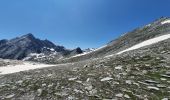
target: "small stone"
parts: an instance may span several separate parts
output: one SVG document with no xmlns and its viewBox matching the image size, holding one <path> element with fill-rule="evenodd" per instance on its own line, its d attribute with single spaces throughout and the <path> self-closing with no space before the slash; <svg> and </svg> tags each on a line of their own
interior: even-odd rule
<svg viewBox="0 0 170 100">
<path fill-rule="evenodd" d="M 140 65 L 138 64 L 133 65 L 136 67 Z"/>
<path fill-rule="evenodd" d="M 165 66 L 165 68 L 170 68 L 170 66 Z"/>
<path fill-rule="evenodd" d="M 145 82 L 150 83 L 158 84 L 158 82 L 151 80 L 145 80 Z"/>
<path fill-rule="evenodd" d="M 74 92 L 83 94 L 83 91 L 76 89 L 74 89 Z"/>
<path fill-rule="evenodd" d="M 81 81 L 76 81 L 76 82 L 81 84 L 83 82 Z"/>
<path fill-rule="evenodd" d="M 97 94 L 97 90 L 95 89 L 91 89 L 93 90 L 89 91 L 90 95 L 94 95 Z"/>
<path fill-rule="evenodd" d="M 8 95 L 4 98 L 8 99 L 12 98 L 16 95 L 15 94 L 11 94 L 9 95 Z"/>
<path fill-rule="evenodd" d="M 128 74 L 124 72 L 121 74 L 125 76 Z"/>
<path fill-rule="evenodd" d="M 161 75 L 161 76 L 166 78 L 170 78 L 170 76 L 168 75 Z"/>
<path fill-rule="evenodd" d="M 143 70 L 142 73 L 145 74 L 148 72 L 145 70 Z"/>
<path fill-rule="evenodd" d="M 120 93 L 115 95 L 116 97 L 120 97 L 120 98 L 124 96 L 122 95 L 124 94 Z"/>
<path fill-rule="evenodd" d="M 16 86 L 12 86 L 11 90 L 12 89 L 16 89 L 17 87 Z"/>
<path fill-rule="evenodd" d="M 70 78 L 67 80 L 72 81 L 73 81 L 77 79 L 78 78 Z"/>
<path fill-rule="evenodd" d="M 42 89 L 38 89 L 37 92 L 38 92 L 38 96 L 41 96 L 43 91 Z"/>
<path fill-rule="evenodd" d="M 134 79 L 136 77 L 134 76 L 130 76 L 130 78 Z"/>
<path fill-rule="evenodd" d="M 60 92 L 55 93 L 55 95 L 60 96 L 67 96 L 68 94 L 64 91 Z"/>
<path fill-rule="evenodd" d="M 169 87 L 166 88 L 170 89 L 170 85 Z"/>
<path fill-rule="evenodd" d="M 124 97 L 129 99 L 131 97 L 129 95 L 125 94 Z"/>
<path fill-rule="evenodd" d="M 166 81 L 168 79 L 163 78 L 159 78 L 163 81 Z"/>
<path fill-rule="evenodd" d="M 150 67 L 150 64 L 145 64 L 146 67 Z"/>
<path fill-rule="evenodd" d="M 110 77 L 108 77 L 101 79 L 102 83 L 104 81 L 108 81 L 114 79 Z"/>
<path fill-rule="evenodd" d="M 90 80 L 90 78 L 87 78 L 86 82 L 89 82 Z"/>
<path fill-rule="evenodd" d="M 161 90 L 159 88 L 151 86 L 146 87 L 149 89 L 155 90 L 159 91 L 157 90 Z"/>
<path fill-rule="evenodd" d="M 121 70 L 123 66 L 119 65 L 120 66 L 115 67 L 116 70 Z"/>
<path fill-rule="evenodd" d="M 21 80 L 19 81 L 16 82 L 21 85 L 23 82 L 23 80 Z"/>
<path fill-rule="evenodd" d="M 166 86 L 162 84 L 158 84 L 157 87 L 160 88 L 166 88 Z"/>
<path fill-rule="evenodd" d="M 166 72 L 166 75 L 170 75 L 170 72 Z"/>
<path fill-rule="evenodd" d="M 88 66 L 89 65 L 84 65 L 84 68 L 87 68 Z"/>
<path fill-rule="evenodd" d="M 55 84 L 51 83 L 53 84 L 48 85 L 48 88 L 54 87 L 52 86 Z"/>
<path fill-rule="evenodd" d="M 139 86 L 139 84 L 135 82 L 133 82 L 134 85 Z"/>
<path fill-rule="evenodd" d="M 161 51 L 161 54 L 166 53 L 166 51 Z"/>
<path fill-rule="evenodd" d="M 130 80 L 126 80 L 126 84 L 132 84 L 132 81 Z"/>
<path fill-rule="evenodd" d="M 50 77 L 54 74 L 49 74 L 46 76 Z"/>
<path fill-rule="evenodd" d="M 76 99 L 72 96 L 70 96 L 69 95 L 68 100 L 74 100 Z"/>
<path fill-rule="evenodd" d="M 168 100 L 168 98 L 164 98 L 161 100 Z"/>
<path fill-rule="evenodd" d="M 160 57 L 156 57 L 156 60 L 160 60 Z"/>
<path fill-rule="evenodd" d="M 42 87 L 45 87 L 46 86 L 45 82 L 43 85 L 42 83 Z"/>
<path fill-rule="evenodd" d="M 87 85 L 85 88 L 85 89 L 90 91 L 91 89 L 92 91 L 93 86 L 91 85 Z"/>
</svg>

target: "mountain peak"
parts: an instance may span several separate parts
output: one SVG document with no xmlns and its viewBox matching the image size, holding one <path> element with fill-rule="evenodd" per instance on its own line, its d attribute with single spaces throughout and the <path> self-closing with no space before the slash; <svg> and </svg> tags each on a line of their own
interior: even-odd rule
<svg viewBox="0 0 170 100">
<path fill-rule="evenodd" d="M 78 47 L 74 50 L 76 50 L 76 52 L 80 53 L 84 53 L 83 52 L 80 47 Z"/>
<path fill-rule="evenodd" d="M 32 38 L 30 39 L 35 38 L 33 34 L 31 33 L 29 33 L 20 37 L 28 38 Z"/>
<path fill-rule="evenodd" d="M 34 37 L 34 35 L 30 33 L 27 34 L 19 37 L 14 38 L 10 40 L 0 40 L 0 58 L 9 59 L 19 59 L 19 60 L 24 58 L 28 56 L 32 53 L 43 53 L 45 56 L 46 54 L 50 57 L 52 57 L 48 55 L 52 54 L 53 56 L 54 52 L 52 51 L 58 52 L 54 55 L 58 57 L 62 56 L 65 56 L 65 54 L 69 55 L 73 54 L 74 55 L 81 53 L 82 53 L 81 49 L 79 48 L 76 49 L 75 52 L 72 53 L 72 50 L 68 50 L 64 48 L 66 47 L 61 46 L 57 46 L 50 41 L 46 39 L 47 40 L 42 40 L 38 38 Z M 46 48 L 49 50 L 45 50 L 41 48 Z"/>
</svg>

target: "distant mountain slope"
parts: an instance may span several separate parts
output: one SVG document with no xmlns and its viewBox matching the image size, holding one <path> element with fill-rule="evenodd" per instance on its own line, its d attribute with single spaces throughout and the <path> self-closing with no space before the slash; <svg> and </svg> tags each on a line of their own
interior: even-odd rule
<svg viewBox="0 0 170 100">
<path fill-rule="evenodd" d="M 51 42 L 47 40 L 41 40 L 37 38 L 35 38 L 30 32 L 29 34 L 9 40 L 1 40 L 0 43 L 0 58 L 11 59 L 22 59 L 26 57 L 32 53 L 40 54 L 41 53 L 49 55 L 52 53 L 57 52 L 55 53 L 56 55 L 54 56 L 63 55 L 61 56 L 65 55 L 68 55 L 73 52 L 71 51 L 73 50 L 68 50 L 66 49 L 62 46 L 57 46 Z M 74 54 L 78 54 L 82 52 L 74 52 Z"/>
<path fill-rule="evenodd" d="M 166 34 L 170 33 L 170 18 L 164 17 L 161 18 L 157 20 L 152 23 L 140 28 L 138 28 L 134 30 L 123 35 L 119 38 L 110 42 L 103 47 L 99 49 L 95 50 L 84 55 L 77 56 L 62 60 L 58 61 L 59 62 L 71 62 L 83 60 L 91 58 L 95 58 L 102 57 L 113 54 L 115 54 L 126 49 L 131 47 L 137 44 L 152 38 Z"/>
<path fill-rule="evenodd" d="M 142 42 L 149 39 L 159 36 L 166 34 L 168 34 L 170 31 L 170 23 L 163 23 L 165 22 L 169 20 L 170 20 L 170 18 L 164 17 L 161 18 L 157 20 L 152 23 L 140 28 L 138 28 L 134 30 L 131 32 L 127 33 L 119 38 L 110 42 L 108 45 L 109 46 L 110 46 L 112 50 L 110 51 L 113 52 L 118 52 L 130 47 L 134 45 Z"/>
</svg>

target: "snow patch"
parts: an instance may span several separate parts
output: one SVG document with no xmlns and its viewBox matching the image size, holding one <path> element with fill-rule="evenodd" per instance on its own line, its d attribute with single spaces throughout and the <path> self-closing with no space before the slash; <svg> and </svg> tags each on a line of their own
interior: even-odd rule
<svg viewBox="0 0 170 100">
<path fill-rule="evenodd" d="M 26 61 L 32 58 L 30 57 L 26 57 L 21 61 Z"/>
<path fill-rule="evenodd" d="M 83 52 L 85 53 L 74 55 L 76 56 L 69 57 L 72 58 L 77 57 L 91 53 L 89 52 Z"/>
<path fill-rule="evenodd" d="M 47 49 L 51 51 L 55 51 L 55 49 L 53 48 L 43 47 L 43 49 Z"/>
<path fill-rule="evenodd" d="M 55 51 L 55 49 L 54 48 L 50 48 L 51 51 Z"/>
<path fill-rule="evenodd" d="M 170 23 L 170 20 L 166 20 L 162 22 L 160 23 L 162 24 L 166 24 Z"/>
<path fill-rule="evenodd" d="M 82 51 L 86 52 L 90 52 L 95 50 L 95 48 L 89 48 Z"/>
<path fill-rule="evenodd" d="M 118 55 L 123 53 L 129 51 L 141 48 L 142 47 L 146 46 L 157 43 L 170 38 L 170 34 L 165 34 L 167 35 L 164 35 L 150 39 L 140 43 L 129 48 L 119 52 L 116 54 Z M 111 55 L 110 54 L 110 56 L 111 56 Z M 108 57 L 109 57 L 109 56 L 108 55 Z"/>
<path fill-rule="evenodd" d="M 35 69 L 49 67 L 55 66 L 56 65 L 51 65 L 43 64 L 28 62 L 24 62 L 23 64 L 15 65 L 16 66 L 12 65 L 0 67 L 0 75 L 5 74 L 9 74 L 23 71 Z"/>
<path fill-rule="evenodd" d="M 29 55 L 33 57 L 34 56 L 37 58 L 44 58 L 45 56 L 45 54 L 43 53 L 37 54 L 39 53 L 32 53 Z"/>
</svg>

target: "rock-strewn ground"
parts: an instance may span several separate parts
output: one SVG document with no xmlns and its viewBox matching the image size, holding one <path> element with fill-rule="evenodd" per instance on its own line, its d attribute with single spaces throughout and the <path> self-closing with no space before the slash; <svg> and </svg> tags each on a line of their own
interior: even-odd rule
<svg viewBox="0 0 170 100">
<path fill-rule="evenodd" d="M 82 99 L 87 100 L 91 100 L 114 99 L 125 99 L 129 100 L 134 99 L 149 99 L 158 100 L 163 99 L 170 98 L 170 65 L 167 58 L 163 56 L 158 54 L 142 53 L 136 53 L 134 54 L 127 54 L 115 57 L 95 60 L 90 62 L 89 64 L 85 64 L 85 62 L 82 62 L 60 66 L 23 72 L 18 73 L 9 75 L 5 75 L 0 77 L 0 96 L 1 100 L 6 99 L 21 100 L 25 99 L 40 100 L 45 100 L 49 99 L 54 100 L 78 100 Z M 166 55 L 169 53 L 164 51 L 163 53 Z"/>
<path fill-rule="evenodd" d="M 0 67 L 11 65 L 15 65 L 22 64 L 22 61 L 12 60 L 8 60 L 0 59 Z"/>
<path fill-rule="evenodd" d="M 113 100 L 111 99 L 121 100 L 166 100 L 170 99 L 170 51 L 169 40 L 150 46 L 122 54 L 104 58 L 83 61 L 81 62 L 65 64 L 49 68 L 39 69 L 28 71 L 7 75 L 0 75 L 0 99 L 4 100 L 8 99 L 17 100 L 75 100 Z"/>
</svg>

